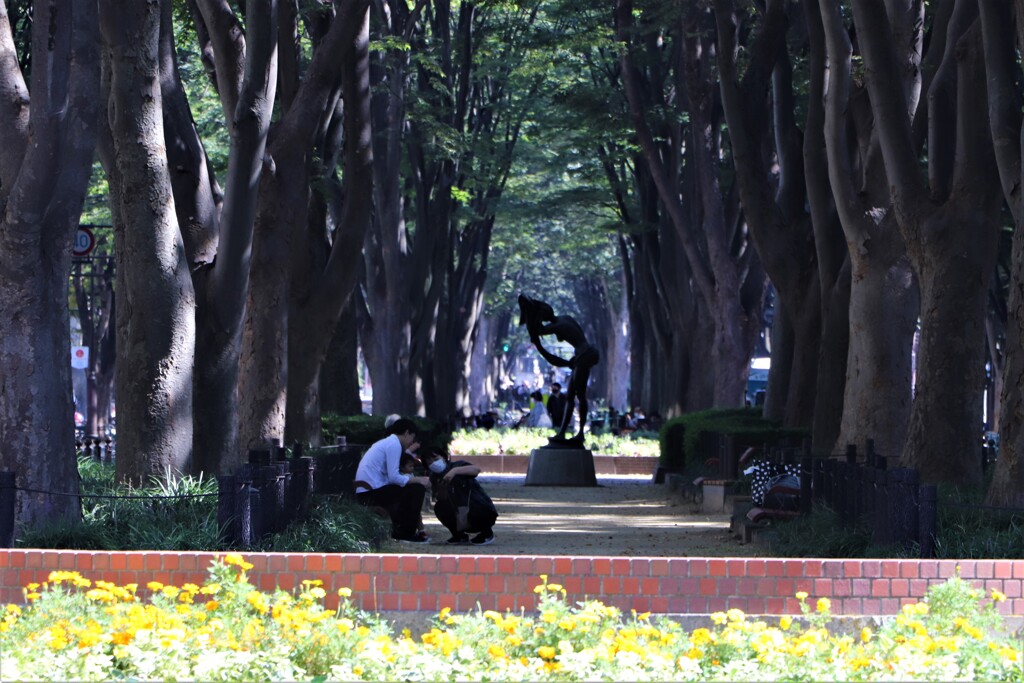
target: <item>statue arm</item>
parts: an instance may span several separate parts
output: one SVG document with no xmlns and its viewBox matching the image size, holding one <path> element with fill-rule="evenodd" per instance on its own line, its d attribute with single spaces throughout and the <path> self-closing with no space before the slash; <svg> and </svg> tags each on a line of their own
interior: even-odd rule
<svg viewBox="0 0 1024 683">
<path fill-rule="evenodd" d="M 548 351 L 543 345 L 540 336 L 539 331 L 531 331 L 531 339 L 540 354 L 550 363 L 558 367 L 571 367 L 571 361 L 560 357 Z"/>
</svg>

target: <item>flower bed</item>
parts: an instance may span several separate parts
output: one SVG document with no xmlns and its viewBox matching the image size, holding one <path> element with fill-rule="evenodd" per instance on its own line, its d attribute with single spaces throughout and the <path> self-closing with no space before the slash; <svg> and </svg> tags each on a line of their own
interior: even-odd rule
<svg viewBox="0 0 1024 683">
<path fill-rule="evenodd" d="M 212 562 L 204 584 L 167 585 L 154 581 L 143 587 L 91 580 L 74 571 L 53 571 L 45 583 L 25 586 L 25 606 L 8 605 L 0 618 L 0 677 L 4 680 L 103 680 L 119 678 L 178 680 L 863 680 L 960 679 L 1023 680 L 1021 646 L 1000 633 L 1001 618 L 993 605 L 1006 597 L 994 590 L 989 597 L 956 575 L 930 588 L 923 601 L 908 604 L 877 629 L 846 636 L 831 630 L 830 600 L 797 593 L 801 615 L 754 621 L 737 608 L 711 615 L 708 625 L 686 632 L 676 622 L 634 612 L 627 616 L 595 599 L 569 604 L 565 589 L 543 575 L 534 590 L 538 602 L 535 614 L 478 610 L 459 615 L 442 608 L 425 634 L 393 633 L 384 620 L 355 608 L 350 588 L 340 588 L 338 610 L 325 608 L 326 591 L 319 580 L 305 580 L 292 591 L 261 591 L 250 583 L 246 572 L 253 566 L 235 553 Z"/>
</svg>

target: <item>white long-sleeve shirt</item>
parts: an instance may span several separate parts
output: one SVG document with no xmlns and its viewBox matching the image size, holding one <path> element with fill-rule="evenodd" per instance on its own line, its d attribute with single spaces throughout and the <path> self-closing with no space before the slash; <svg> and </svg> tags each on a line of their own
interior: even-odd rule
<svg viewBox="0 0 1024 683">
<path fill-rule="evenodd" d="M 399 469 L 400 460 L 403 450 L 400 440 L 395 434 L 373 443 L 361 459 L 356 472 L 355 480 L 369 485 L 370 489 L 377 489 L 389 484 L 405 486 L 411 477 L 401 473 Z M 356 493 L 368 491 L 364 486 L 356 486 Z"/>
</svg>

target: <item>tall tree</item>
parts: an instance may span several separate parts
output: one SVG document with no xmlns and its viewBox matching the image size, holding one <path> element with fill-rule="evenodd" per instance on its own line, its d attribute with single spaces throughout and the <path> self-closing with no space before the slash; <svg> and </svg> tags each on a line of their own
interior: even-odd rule
<svg viewBox="0 0 1024 683">
<path fill-rule="evenodd" d="M 923 36 L 925 5 L 919 0 L 886 3 L 872 0 L 854 4 L 853 13 L 866 70 L 866 81 L 890 188 L 893 210 L 921 288 L 920 341 L 917 353 L 916 392 L 901 462 L 919 469 L 925 480 L 961 483 L 980 481 L 980 428 L 984 374 L 984 324 L 990 277 L 994 270 L 1000 226 L 999 213 L 1001 198 L 987 113 L 976 105 L 988 100 L 977 3 L 956 0 L 940 65 L 928 91 L 928 178 L 922 176 L 912 133 L 913 96 L 921 87 L 920 52 Z"/>
<path fill-rule="evenodd" d="M 998 421 L 999 453 L 986 501 L 990 505 L 1024 507 L 1024 358 L 1024 204 L 1022 200 L 1022 159 L 1024 155 L 1024 124 L 1021 113 L 1020 69 L 1017 56 L 1024 37 L 1024 26 L 1021 22 L 1023 5 L 1018 1 L 1012 6 L 1008 3 L 981 3 L 980 8 L 984 45 L 985 69 L 988 80 L 987 96 L 990 125 L 1003 194 L 1015 224 L 1010 263 L 1001 395 L 1001 408 Z"/>
<path fill-rule="evenodd" d="M 53 496 L 35 493 L 19 496 L 18 522 L 27 526 L 80 516 L 73 429 L 73 404 L 68 354 L 69 330 L 68 289 L 72 244 L 78 225 L 94 152 L 100 108 L 99 97 L 100 54 L 96 2 L 88 0 L 36 1 L 32 9 L 32 63 L 47 67 L 32 69 L 28 86 L 15 47 L 6 1 L 0 0 L 0 294 L 0 316 L 5 326 L 0 345 L 0 468 L 16 471 L 19 487 L 73 494 Z"/>
<path fill-rule="evenodd" d="M 911 343 L 917 315 L 917 290 L 903 241 L 892 214 L 887 182 L 870 107 L 862 87 L 852 81 L 853 49 L 838 1 L 820 0 L 820 13 L 826 45 L 824 141 L 827 152 L 829 180 L 850 255 L 849 344 L 839 444 L 864 443 L 866 439 L 874 439 L 880 453 L 901 453 L 911 406 Z M 917 100 L 907 98 L 904 105 L 913 111 Z"/>
<path fill-rule="evenodd" d="M 159 68 L 160 2 L 156 0 L 125 8 L 114 2 L 100 2 L 100 16 L 109 76 L 108 114 L 113 150 L 110 185 L 119 288 L 117 324 L 120 357 L 115 369 L 115 386 L 120 405 L 119 421 L 122 426 L 116 469 L 119 480 L 138 483 L 155 474 L 184 472 L 188 470 L 192 436 L 192 375 L 195 334 L 195 297 L 174 212 L 174 203 L 164 150 Z"/>
<path fill-rule="evenodd" d="M 718 95 L 712 55 L 714 34 L 708 25 L 709 15 L 699 6 L 686 7 L 667 35 L 648 34 L 648 40 L 670 37 L 673 78 L 671 96 L 681 99 L 658 103 L 670 109 L 686 110 L 690 123 L 685 140 L 675 140 L 671 157 L 661 154 L 649 125 L 637 68 L 633 59 L 633 6 L 631 0 L 616 0 L 616 24 L 622 44 L 622 78 L 641 149 L 662 203 L 684 250 L 695 287 L 713 324 L 714 334 L 711 355 L 714 378 L 713 404 L 722 407 L 741 405 L 745 394 L 749 361 L 760 322 L 764 282 L 763 271 L 748 238 L 735 196 L 721 182 L 721 133 Z M 680 163 L 685 163 L 685 174 L 680 174 Z M 679 198 L 686 195 L 687 205 Z"/>
</svg>

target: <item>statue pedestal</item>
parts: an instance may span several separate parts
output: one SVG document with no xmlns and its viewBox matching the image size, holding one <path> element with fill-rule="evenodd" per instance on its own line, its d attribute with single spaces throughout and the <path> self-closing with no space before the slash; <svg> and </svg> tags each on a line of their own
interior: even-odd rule
<svg viewBox="0 0 1024 683">
<path fill-rule="evenodd" d="M 593 455 L 589 449 L 575 448 L 548 448 L 534 449 L 531 453 L 524 485 L 573 486 L 597 486 Z"/>
</svg>

